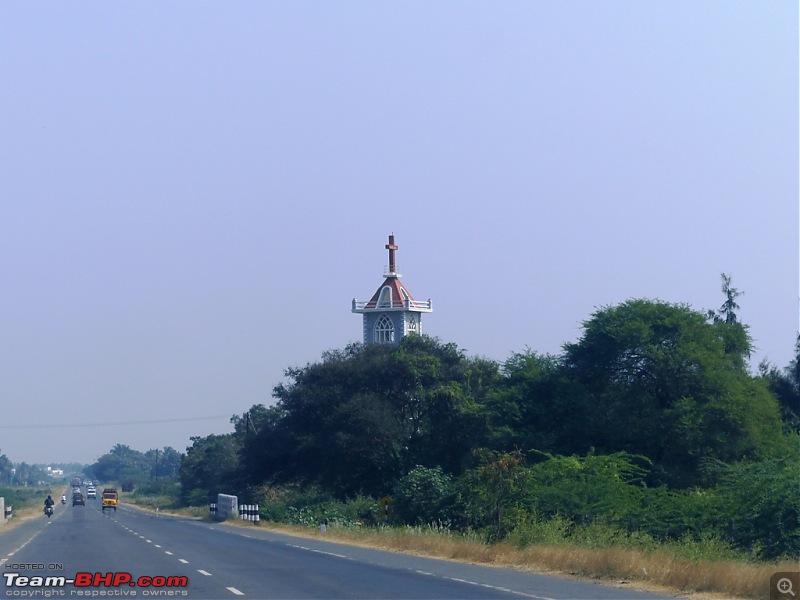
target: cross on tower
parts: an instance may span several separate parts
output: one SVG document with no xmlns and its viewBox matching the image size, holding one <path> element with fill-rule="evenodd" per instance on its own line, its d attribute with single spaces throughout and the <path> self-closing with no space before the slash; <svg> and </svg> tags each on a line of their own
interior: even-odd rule
<svg viewBox="0 0 800 600">
<path fill-rule="evenodd" d="M 398 246 L 395 245 L 394 240 L 394 236 L 392 233 L 389 237 L 389 243 L 384 247 L 389 250 L 389 273 L 396 273 L 395 256 L 395 251 L 398 250 Z"/>
</svg>

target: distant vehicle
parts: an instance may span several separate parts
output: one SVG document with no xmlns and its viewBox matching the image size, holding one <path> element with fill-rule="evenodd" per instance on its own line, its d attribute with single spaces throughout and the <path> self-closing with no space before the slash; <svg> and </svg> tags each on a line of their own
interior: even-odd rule
<svg viewBox="0 0 800 600">
<path fill-rule="evenodd" d="M 95 499 L 96 497 L 96 490 L 93 488 L 89 488 L 86 495 L 87 499 Z"/>
<path fill-rule="evenodd" d="M 104 512 L 107 508 L 116 511 L 119 497 L 116 488 L 104 488 L 102 496 L 102 511 Z"/>
<path fill-rule="evenodd" d="M 78 493 L 73 493 L 72 500 L 72 506 L 80 505 L 85 506 L 85 499 L 82 493 L 80 492 L 76 492 Z"/>
</svg>

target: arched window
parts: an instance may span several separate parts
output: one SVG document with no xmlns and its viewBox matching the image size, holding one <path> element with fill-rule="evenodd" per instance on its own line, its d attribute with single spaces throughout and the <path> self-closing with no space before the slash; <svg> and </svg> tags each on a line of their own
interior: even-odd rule
<svg viewBox="0 0 800 600">
<path fill-rule="evenodd" d="M 381 289 L 381 292 L 377 304 L 378 308 L 392 308 L 392 292 L 390 287 L 386 286 Z"/>
<path fill-rule="evenodd" d="M 394 343 L 394 327 L 390 318 L 384 313 L 376 322 L 374 328 L 374 343 Z"/>
<path fill-rule="evenodd" d="M 408 322 L 407 327 L 409 333 L 418 333 L 419 331 L 417 318 L 415 314 L 411 313 L 408 318 Z"/>
</svg>

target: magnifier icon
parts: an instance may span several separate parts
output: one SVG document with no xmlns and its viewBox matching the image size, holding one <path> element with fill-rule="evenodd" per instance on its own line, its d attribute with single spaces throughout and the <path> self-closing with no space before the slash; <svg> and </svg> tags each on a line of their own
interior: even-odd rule
<svg viewBox="0 0 800 600">
<path fill-rule="evenodd" d="M 792 581 L 788 578 L 782 578 L 777 581 L 776 586 L 777 590 L 782 594 L 788 594 L 792 596 L 792 597 L 796 597 L 796 595 L 793 591 L 793 585 Z"/>
</svg>

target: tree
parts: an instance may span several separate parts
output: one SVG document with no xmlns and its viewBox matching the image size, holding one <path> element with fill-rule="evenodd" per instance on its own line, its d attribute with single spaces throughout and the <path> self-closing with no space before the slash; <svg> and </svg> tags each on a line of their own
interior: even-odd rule
<svg viewBox="0 0 800 600">
<path fill-rule="evenodd" d="M 209 501 L 219 493 L 237 494 L 242 488 L 238 478 L 239 470 L 239 454 L 241 443 L 234 434 L 212 435 L 202 437 L 198 436 L 191 437 L 192 444 L 183 458 L 180 467 L 181 497 L 184 502 L 192 505 Z"/>
<path fill-rule="evenodd" d="M 0 483 L 9 483 L 11 479 L 12 472 L 13 467 L 12 463 L 5 454 L 0 453 Z"/>
<path fill-rule="evenodd" d="M 410 524 L 429 524 L 448 520 L 447 510 L 444 505 L 447 498 L 453 491 L 453 478 L 442 471 L 441 467 L 429 468 L 417 466 L 399 480 L 393 492 L 393 508 L 395 517 L 401 521 Z"/>
<path fill-rule="evenodd" d="M 562 358 L 528 351 L 514 354 L 503 364 L 501 371 L 502 376 L 486 399 L 485 410 L 488 421 L 489 435 L 488 446 L 493 449 L 508 452 L 518 449 L 529 450 L 534 449 L 545 452 L 560 454 L 584 453 L 589 450 L 590 444 L 585 435 L 592 425 L 588 420 L 592 416 L 588 404 L 589 397 L 584 387 L 577 383 L 565 367 Z"/>
<path fill-rule="evenodd" d="M 722 291 L 725 296 L 725 300 L 718 311 L 709 310 L 707 314 L 709 319 L 714 322 L 723 322 L 730 325 L 734 325 L 739 323 L 736 312 L 740 307 L 736 300 L 740 296 L 745 294 L 732 286 L 732 280 L 730 275 L 723 273 L 721 274 L 722 282 Z"/>
<path fill-rule="evenodd" d="M 800 334 L 795 342 L 795 356 L 787 367 L 780 369 L 766 361 L 762 361 L 759 366 L 759 375 L 766 383 L 779 402 L 782 417 L 788 429 L 800 432 Z"/>
<path fill-rule="evenodd" d="M 252 485 L 263 482 L 317 484 L 341 498 L 361 494 L 381 496 L 390 492 L 399 478 L 417 465 L 430 467 L 441 466 L 447 473 L 462 469 L 472 447 L 484 432 L 478 401 L 498 375 L 496 365 L 486 360 L 468 359 L 452 344 L 445 344 L 426 336 L 407 336 L 398 347 L 352 344 L 343 349 L 326 352 L 321 362 L 285 371 L 291 382 L 275 387 L 274 394 L 278 401 L 271 419 L 261 431 L 246 439 L 242 462 L 248 465 L 247 482 Z"/>
<path fill-rule="evenodd" d="M 153 449 L 149 450 L 145 453 L 145 457 L 150 465 L 150 478 L 178 479 L 182 458 L 182 454 L 170 447 L 165 447 L 162 449 Z"/>
<path fill-rule="evenodd" d="M 725 300 L 718 311 L 711 310 L 707 311 L 707 317 L 717 328 L 725 344 L 726 352 L 740 358 L 743 367 L 752 350 L 752 342 L 749 335 L 747 326 L 740 322 L 736 313 L 740 307 L 736 299 L 745 293 L 732 287 L 730 275 L 721 274 L 722 282 L 722 291 L 725 296 Z"/>
<path fill-rule="evenodd" d="M 488 529 L 489 539 L 494 540 L 502 539 L 514 526 L 525 513 L 530 503 L 530 473 L 524 463 L 524 457 L 521 452 L 498 453 L 485 449 L 479 449 L 474 452 L 479 465 L 465 473 L 459 480 L 458 484 L 464 504 L 464 515 L 472 527 Z"/>
<path fill-rule="evenodd" d="M 707 323 L 705 316 L 685 306 L 647 300 L 630 300 L 618 306 L 599 309 L 584 324 L 584 334 L 577 343 L 565 345 L 565 364 L 575 380 L 585 387 L 589 397 L 586 440 L 602 453 L 622 451 L 647 456 L 654 461 L 654 474 L 657 481 L 683 486 L 705 483 L 699 469 L 702 461 L 714 458 L 727 462 L 747 457 L 758 458 L 774 453 L 780 444 L 781 426 L 777 404 L 765 385 L 747 372 L 740 347 L 730 345 L 732 327 L 743 331 L 741 324 Z"/>
<path fill-rule="evenodd" d="M 144 454 L 125 445 L 117 444 L 106 454 L 102 456 L 87 470 L 92 473 L 95 478 L 105 482 L 119 482 L 124 491 L 131 490 L 136 486 L 147 481 L 150 476 L 150 462 Z"/>
</svg>

